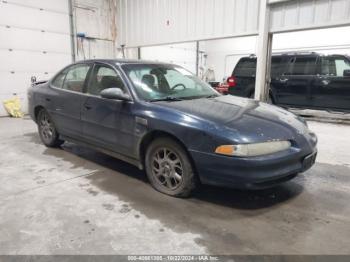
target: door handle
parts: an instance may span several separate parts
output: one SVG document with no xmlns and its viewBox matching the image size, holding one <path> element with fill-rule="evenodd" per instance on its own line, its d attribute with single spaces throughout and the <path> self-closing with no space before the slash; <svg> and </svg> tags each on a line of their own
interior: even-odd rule
<svg viewBox="0 0 350 262">
<path fill-rule="evenodd" d="M 321 82 L 323 86 L 328 86 L 330 84 L 330 80 L 322 80 Z"/>
<path fill-rule="evenodd" d="M 282 78 L 278 80 L 282 83 L 285 83 L 290 79 L 286 78 Z"/>
<path fill-rule="evenodd" d="M 49 102 L 52 100 L 49 98 L 45 98 L 46 101 Z"/>
</svg>

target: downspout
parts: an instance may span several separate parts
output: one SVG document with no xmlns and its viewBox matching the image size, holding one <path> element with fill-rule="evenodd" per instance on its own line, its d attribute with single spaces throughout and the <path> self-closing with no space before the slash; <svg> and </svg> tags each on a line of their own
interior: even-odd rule
<svg viewBox="0 0 350 262">
<path fill-rule="evenodd" d="M 141 58 L 141 48 L 139 47 L 137 48 L 138 52 L 137 57 L 138 55 L 138 60 L 142 59 Z"/>
<path fill-rule="evenodd" d="M 199 57 L 200 53 L 199 46 L 199 41 L 196 41 L 196 75 L 198 78 L 199 74 Z"/>
<path fill-rule="evenodd" d="M 125 45 L 121 45 L 122 56 L 125 60 Z"/>
<path fill-rule="evenodd" d="M 116 14 L 117 8 L 117 2 L 118 1 L 114 0 L 108 3 L 110 3 L 110 12 L 112 17 L 110 26 L 111 30 L 111 34 L 113 45 L 113 58 L 116 58 L 116 48 L 117 30 L 117 22 L 116 17 L 117 19 L 117 12 Z"/>
<path fill-rule="evenodd" d="M 73 6 L 73 1 L 75 0 L 68 0 L 69 14 L 70 33 L 71 43 L 71 55 L 73 64 L 76 60 L 75 45 L 75 40 L 76 38 L 73 17 L 73 11 L 74 7 Z"/>
</svg>

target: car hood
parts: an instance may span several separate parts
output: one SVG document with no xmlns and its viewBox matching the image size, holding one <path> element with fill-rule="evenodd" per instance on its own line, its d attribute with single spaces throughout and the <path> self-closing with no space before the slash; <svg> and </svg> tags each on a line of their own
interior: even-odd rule
<svg viewBox="0 0 350 262">
<path fill-rule="evenodd" d="M 261 141 L 265 141 L 291 139 L 297 139 L 298 137 L 308 135 L 309 132 L 307 127 L 301 118 L 279 107 L 260 102 L 250 99 L 228 95 L 214 98 L 205 98 L 189 100 L 176 101 L 166 102 L 164 101 L 156 103 L 169 108 L 174 109 L 194 118 L 210 122 L 211 131 L 217 134 L 231 135 L 236 140 L 238 139 L 245 143 Z"/>
</svg>

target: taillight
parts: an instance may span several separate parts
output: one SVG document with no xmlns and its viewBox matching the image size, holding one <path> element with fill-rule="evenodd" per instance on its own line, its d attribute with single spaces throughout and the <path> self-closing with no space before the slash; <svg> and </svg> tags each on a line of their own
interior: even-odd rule
<svg viewBox="0 0 350 262">
<path fill-rule="evenodd" d="M 236 85 L 236 78 L 233 76 L 227 78 L 227 83 L 229 87 L 235 87 Z"/>
</svg>

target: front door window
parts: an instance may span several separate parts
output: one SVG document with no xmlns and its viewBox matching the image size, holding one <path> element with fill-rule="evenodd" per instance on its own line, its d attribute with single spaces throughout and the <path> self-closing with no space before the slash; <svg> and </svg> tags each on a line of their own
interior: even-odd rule
<svg viewBox="0 0 350 262">
<path fill-rule="evenodd" d="M 125 93 L 125 86 L 119 74 L 112 68 L 108 66 L 104 65 L 95 65 L 87 90 L 87 93 L 93 95 L 99 96 L 102 90 L 109 88 L 119 88 L 123 90 Z"/>
</svg>

